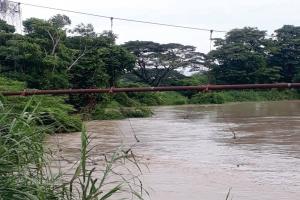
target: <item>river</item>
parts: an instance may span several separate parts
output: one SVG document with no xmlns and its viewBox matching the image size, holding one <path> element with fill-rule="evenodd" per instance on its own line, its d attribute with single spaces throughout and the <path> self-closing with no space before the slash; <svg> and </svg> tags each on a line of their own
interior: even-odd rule
<svg viewBox="0 0 300 200">
<path fill-rule="evenodd" d="M 229 189 L 231 188 L 230 197 L 237 200 L 291 200 L 300 198 L 300 101 L 281 101 L 279 102 L 262 102 L 238 103 L 219 105 L 193 105 L 157 107 L 153 108 L 154 115 L 149 118 L 120 120 L 116 121 L 92 121 L 86 123 L 89 134 L 91 134 L 94 144 L 98 144 L 98 150 L 102 152 L 111 151 L 121 145 L 129 145 L 136 143 L 135 134 L 139 141 L 134 148 L 134 152 L 142 157 L 143 162 L 147 163 L 148 170 L 145 170 L 142 176 L 143 184 L 150 194 L 150 199 L 157 200 L 224 200 Z M 80 145 L 80 134 L 75 133 L 52 136 L 46 140 L 51 144 L 59 144 L 65 157 L 72 161 L 78 160 L 78 149 Z M 64 162 L 63 167 L 67 168 L 68 162 Z"/>
</svg>

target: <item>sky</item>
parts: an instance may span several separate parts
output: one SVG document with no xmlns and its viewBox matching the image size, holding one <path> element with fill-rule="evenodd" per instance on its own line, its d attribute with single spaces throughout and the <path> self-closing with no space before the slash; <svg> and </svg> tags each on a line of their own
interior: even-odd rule
<svg viewBox="0 0 300 200">
<path fill-rule="evenodd" d="M 300 4 L 300 0 L 86 0 L 82 1 L 74 0 L 19 0 L 20 2 L 54 7 L 116 17 L 126 18 L 187 26 L 228 31 L 234 28 L 241 28 L 246 26 L 257 27 L 262 30 L 266 30 L 270 34 L 275 30 L 281 27 L 285 24 L 299 25 L 300 21 L 300 15 L 299 10 Z M 178 43 L 196 46 L 199 51 L 204 52 L 208 52 L 210 47 L 209 43 L 209 32 L 191 30 L 174 28 L 120 21 L 114 20 L 113 30 L 118 36 L 117 44 L 132 40 L 142 40 L 153 41 L 161 43 Z M 22 5 L 22 19 L 33 17 L 47 19 L 56 14 L 66 14 L 71 18 L 73 26 L 80 23 L 89 23 L 93 24 L 97 32 L 110 29 L 110 20 L 94 17 L 37 8 Z M 224 33 L 214 33 L 213 37 L 224 37 Z"/>
</svg>

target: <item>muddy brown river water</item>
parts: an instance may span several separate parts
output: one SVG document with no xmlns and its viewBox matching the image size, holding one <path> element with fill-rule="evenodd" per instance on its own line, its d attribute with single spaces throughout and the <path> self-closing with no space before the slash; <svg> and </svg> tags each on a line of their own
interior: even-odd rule
<svg viewBox="0 0 300 200">
<path fill-rule="evenodd" d="M 279 102 L 240 103 L 220 105 L 197 105 L 158 107 L 153 108 L 155 114 L 150 118 L 134 119 L 115 121 L 92 121 L 87 123 L 88 132 L 92 135 L 93 143 L 98 145 L 97 147 L 100 152 L 112 151 L 121 144 L 128 145 L 135 143 L 134 133 L 140 142 L 134 147 L 134 152 L 142 157 L 143 161 L 147 163 L 149 169 L 144 172 L 142 179 L 145 186 L 150 194 L 150 199 L 157 200 L 224 200 L 230 187 L 231 189 L 231 198 L 238 200 L 295 200 L 300 199 L 300 101 L 283 101 Z M 78 149 L 80 145 L 80 134 L 73 133 L 48 137 L 47 142 L 51 144 L 59 144 L 65 157 L 68 161 L 63 162 L 62 167 L 66 169 L 78 158 Z"/>
</svg>

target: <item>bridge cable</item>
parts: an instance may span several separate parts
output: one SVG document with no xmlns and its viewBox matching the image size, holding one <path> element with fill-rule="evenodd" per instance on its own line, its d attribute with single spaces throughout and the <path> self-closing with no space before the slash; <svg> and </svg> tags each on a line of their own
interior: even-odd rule
<svg viewBox="0 0 300 200">
<path fill-rule="evenodd" d="M 114 17 L 103 15 L 92 13 L 85 12 L 72 10 L 59 8 L 51 7 L 47 6 L 39 5 L 34 4 L 11 1 L 12 2 L 21 4 L 27 6 L 40 8 L 53 10 L 66 12 L 84 15 L 98 17 L 102 18 L 111 19 L 112 18 L 116 20 L 123 21 L 138 23 L 148 24 L 161 26 L 165 26 L 169 27 L 187 29 L 201 31 L 205 31 L 210 32 L 212 29 L 196 27 L 179 25 L 173 24 L 162 23 L 160 22 L 147 21 L 136 19 L 124 18 L 118 17 Z M 225 33 L 226 33 L 229 31 L 213 29 L 214 32 Z"/>
</svg>

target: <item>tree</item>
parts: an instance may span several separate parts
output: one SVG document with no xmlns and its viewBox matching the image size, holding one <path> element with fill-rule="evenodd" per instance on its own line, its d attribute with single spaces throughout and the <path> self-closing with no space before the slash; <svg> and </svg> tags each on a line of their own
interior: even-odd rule
<svg viewBox="0 0 300 200">
<path fill-rule="evenodd" d="M 7 24 L 7 22 L 3 20 L 0 20 L 0 32 L 3 33 L 3 32 L 6 33 L 14 33 L 15 31 L 15 27 L 11 25 Z"/>
<path fill-rule="evenodd" d="M 300 81 L 300 26 L 285 25 L 281 28 L 275 31 L 275 35 L 276 37 L 272 44 L 273 44 L 272 53 L 270 57 L 270 64 L 274 66 L 279 66 L 281 75 L 282 76 L 281 81 L 286 82 Z"/>
<path fill-rule="evenodd" d="M 37 40 L 35 41 L 40 44 L 45 50 L 47 54 L 49 54 L 53 56 L 57 52 L 59 47 L 62 42 L 66 37 L 66 30 L 63 29 L 63 27 L 70 24 L 71 22 L 69 18 L 67 16 L 63 15 L 56 15 L 47 21 L 42 19 L 32 18 L 28 19 L 23 22 L 24 30 L 27 36 Z"/>
<path fill-rule="evenodd" d="M 40 89 L 51 89 L 68 87 L 67 66 L 69 66 L 72 59 L 72 54 L 73 50 L 66 47 L 64 44 L 66 37 L 66 31 L 62 28 L 70 23 L 67 16 L 57 15 L 48 20 L 44 20 L 33 18 L 28 19 L 23 22 L 25 35 L 22 35 L 10 33 L 4 33 L 3 30 L 13 32 L 14 30 L 9 26 L 4 26 L 5 24 L 0 22 L 1 29 L 0 36 L 1 45 L 0 48 L 0 56 L 1 72 L 6 75 L 22 81 L 26 81 L 28 87 Z"/>
<path fill-rule="evenodd" d="M 66 46 L 75 50 L 74 61 L 68 68 L 70 84 L 71 88 L 85 88 L 108 87 L 116 86 L 118 80 L 120 76 L 131 70 L 134 67 L 135 59 L 133 55 L 129 53 L 126 49 L 115 44 L 116 35 L 109 31 L 105 31 L 100 34 L 95 33 L 93 26 L 90 24 L 78 24 L 71 32 L 73 35 L 67 38 Z M 92 109 L 97 101 L 101 100 L 101 95 L 70 95 L 70 101 L 78 108 L 82 109 L 83 107 Z"/>
<path fill-rule="evenodd" d="M 240 84 L 263 83 L 278 81 L 280 77 L 278 67 L 272 67 L 268 66 L 268 49 L 266 46 L 267 43 L 265 31 L 261 31 L 256 28 L 247 27 L 242 29 L 235 29 L 227 33 L 224 39 L 215 39 L 216 50 L 210 52 L 206 60 L 206 64 L 215 78 L 217 83 L 226 84 Z"/>
<path fill-rule="evenodd" d="M 69 17 L 65 15 L 62 15 L 58 14 L 52 17 L 48 20 L 53 26 L 61 29 L 65 27 L 66 26 L 71 25 L 71 21 Z"/>
<path fill-rule="evenodd" d="M 102 59 L 105 64 L 104 65 L 107 75 L 108 73 L 109 79 L 109 85 L 110 87 L 114 86 L 114 88 L 117 84 L 117 80 L 123 75 L 127 72 L 129 72 L 134 69 L 135 63 L 135 59 L 134 55 L 130 53 L 124 48 L 116 45 L 112 45 L 112 46 L 101 49 L 99 49 L 99 55 Z"/>
<path fill-rule="evenodd" d="M 165 44 L 161 44 L 149 41 L 131 41 L 126 43 L 125 43 L 124 47 L 134 54 L 137 58 L 136 64 L 133 73 L 137 76 L 144 82 L 148 84 L 153 86 L 157 86 L 161 85 L 162 81 L 167 78 L 172 71 L 177 70 L 184 68 L 195 68 L 200 67 L 203 63 L 204 54 L 197 52 L 195 47 L 191 46 L 173 43 Z"/>
</svg>

